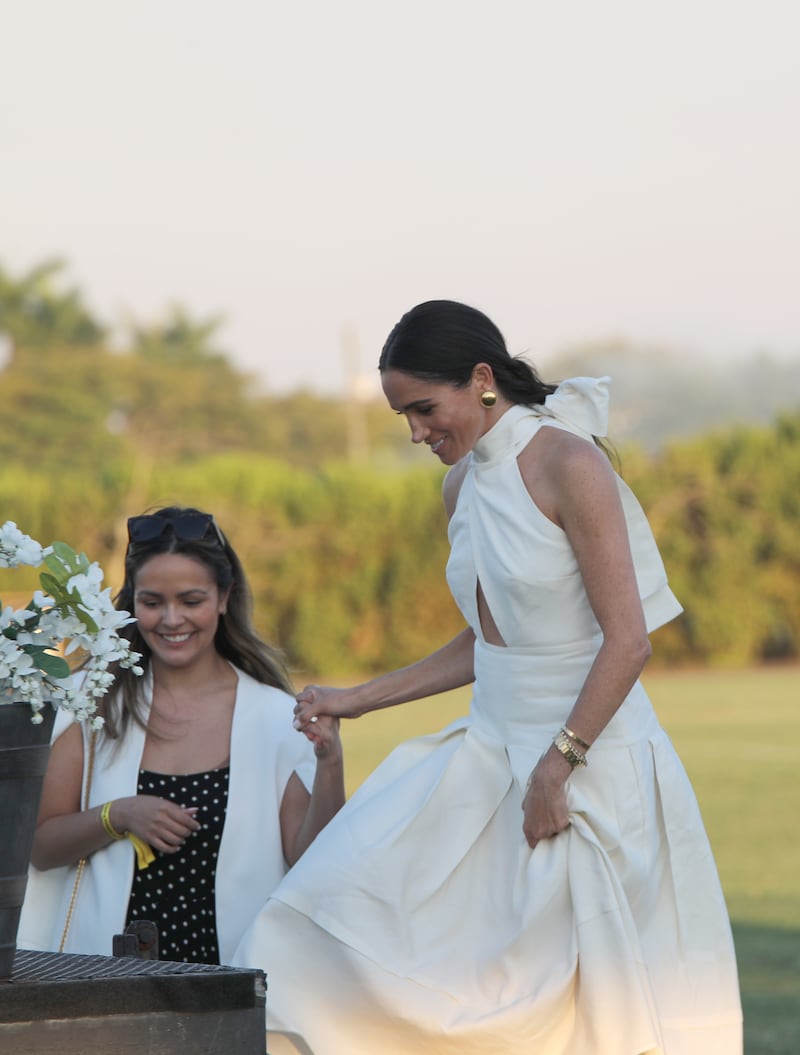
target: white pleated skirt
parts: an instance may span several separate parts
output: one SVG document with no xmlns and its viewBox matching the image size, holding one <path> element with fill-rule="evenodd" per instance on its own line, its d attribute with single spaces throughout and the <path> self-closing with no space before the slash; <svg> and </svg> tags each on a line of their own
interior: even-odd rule
<svg viewBox="0 0 800 1055">
<path fill-rule="evenodd" d="M 571 827 L 530 850 L 522 832 L 521 804 L 528 775 L 571 709 L 595 651 L 500 649 L 477 642 L 475 687 L 470 715 L 442 731 L 399 746 L 362 786 L 286 877 L 251 927 L 236 955 L 236 964 L 264 969 L 268 978 L 267 1021 L 269 1055 L 479 1055 L 741 1055 L 741 1010 L 730 924 L 710 848 L 689 780 L 639 683 L 567 785 Z"/>
</svg>

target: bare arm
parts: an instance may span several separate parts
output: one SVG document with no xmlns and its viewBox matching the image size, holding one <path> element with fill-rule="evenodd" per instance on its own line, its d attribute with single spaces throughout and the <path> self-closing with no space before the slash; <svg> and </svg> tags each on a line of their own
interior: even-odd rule
<svg viewBox="0 0 800 1055">
<path fill-rule="evenodd" d="M 81 789 L 83 777 L 83 748 L 81 728 L 73 723 L 52 745 L 43 787 L 38 823 L 32 849 L 31 860 L 34 866 L 42 870 L 73 864 L 116 841 L 105 831 L 100 817 L 102 804 L 85 811 L 81 809 Z M 134 795 L 114 800 L 109 813 L 110 824 L 120 833 L 131 831 L 153 847 L 163 852 L 175 852 L 190 834 L 201 826 L 193 817 L 194 811 L 155 796 Z"/>
<path fill-rule="evenodd" d="M 561 502 L 563 526 L 575 553 L 589 601 L 603 634 L 602 644 L 567 721 L 570 727 L 589 743 L 594 741 L 617 711 L 644 668 L 651 650 L 629 545 L 627 529 L 615 478 L 606 458 L 598 449 L 584 448 L 572 464 L 569 483 L 564 477 L 564 494 Z"/>
<path fill-rule="evenodd" d="M 294 864 L 345 802 L 343 754 L 338 728 L 339 719 L 324 717 L 309 726 L 308 736 L 314 743 L 317 763 L 314 781 L 310 795 L 296 773 L 292 774 L 285 790 L 280 811 L 281 836 L 285 859 L 290 866 Z"/>
<path fill-rule="evenodd" d="M 99 808 L 81 812 L 81 790 L 83 775 L 83 747 L 81 727 L 72 723 L 52 744 L 43 786 L 37 827 L 32 847 L 31 860 L 35 867 L 43 870 L 75 862 L 111 842 L 102 827 Z"/>
<path fill-rule="evenodd" d="M 529 486 L 546 512 L 562 526 L 575 553 L 587 595 L 603 635 L 601 646 L 565 724 L 582 739 L 591 745 L 617 711 L 643 669 L 651 651 L 628 542 L 627 530 L 613 472 L 602 452 L 568 434 L 546 436 L 548 446 L 540 452 L 543 471 Z M 525 815 L 524 830 L 530 845 L 563 829 L 568 823 L 565 784 L 572 767 L 555 746 L 551 746 L 535 768 L 523 805 Z M 521 469 L 525 479 L 527 466 L 521 461 Z"/>
<path fill-rule="evenodd" d="M 305 687 L 297 698 L 295 726 L 305 732 L 313 716 L 329 715 L 354 718 L 372 711 L 433 695 L 470 683 L 474 678 L 474 633 L 470 628 L 466 628 L 440 649 L 411 665 L 391 672 L 351 688 L 337 689 L 313 685 Z"/>
</svg>

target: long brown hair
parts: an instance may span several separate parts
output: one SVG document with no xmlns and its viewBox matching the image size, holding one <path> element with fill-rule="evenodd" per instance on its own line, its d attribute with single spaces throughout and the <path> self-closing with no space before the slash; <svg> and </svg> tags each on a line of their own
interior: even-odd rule
<svg viewBox="0 0 800 1055">
<path fill-rule="evenodd" d="M 211 516 L 191 507 L 168 506 L 148 514 L 163 519 L 163 529 L 156 536 L 145 541 L 130 541 L 126 552 L 124 583 L 114 599 L 115 608 L 133 612 L 136 578 L 139 571 L 146 562 L 160 554 L 179 554 L 192 558 L 207 567 L 221 592 L 228 591 L 226 612 L 220 616 L 214 642 L 217 653 L 259 682 L 293 693 L 283 653 L 260 638 L 252 625 L 252 596 L 240 559 Z M 146 708 L 143 693 L 143 678 L 117 666 L 110 669 L 116 681 L 104 701 L 105 733 L 112 738 L 122 737 L 131 719 L 143 727 L 146 723 Z M 151 653 L 137 625 L 134 621 L 121 631 L 142 656 L 140 663 L 146 678 L 151 669 Z M 208 528 L 202 538 L 182 538 L 171 524 L 187 517 L 208 517 Z"/>
</svg>

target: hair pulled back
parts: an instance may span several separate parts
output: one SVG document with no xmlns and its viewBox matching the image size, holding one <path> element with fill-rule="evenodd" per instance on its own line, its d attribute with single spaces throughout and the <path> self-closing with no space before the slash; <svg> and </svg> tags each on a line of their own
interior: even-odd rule
<svg viewBox="0 0 800 1055">
<path fill-rule="evenodd" d="M 115 607 L 133 613 L 137 574 L 146 562 L 161 554 L 178 554 L 195 560 L 208 569 L 221 593 L 229 590 L 225 613 L 220 615 L 214 641 L 216 652 L 256 680 L 291 693 L 293 691 L 282 652 L 262 640 L 253 628 L 252 595 L 240 559 L 220 530 L 218 536 L 213 524 L 202 539 L 181 539 L 168 524 L 156 538 L 141 542 L 131 541 L 126 551 L 123 584 L 114 600 Z M 143 678 L 115 665 L 111 670 L 115 677 L 114 690 L 106 698 L 104 730 L 112 739 L 122 735 L 131 719 L 141 725 L 145 725 L 145 709 L 142 693 Z M 140 663 L 147 677 L 151 667 L 151 653 L 136 623 L 132 622 L 120 631 L 142 657 Z M 152 515 L 170 518 L 203 513 L 192 507 L 169 506 L 154 511 Z"/>
<path fill-rule="evenodd" d="M 461 389 L 469 384 L 474 367 L 480 363 L 487 363 L 493 370 L 496 390 L 511 403 L 527 405 L 541 404 L 558 386 L 542 381 L 529 361 L 509 355 L 502 333 L 488 317 L 476 308 L 452 300 L 431 300 L 417 305 L 404 314 L 388 336 L 379 359 L 379 371 L 396 370 L 425 381 L 447 383 Z"/>
</svg>

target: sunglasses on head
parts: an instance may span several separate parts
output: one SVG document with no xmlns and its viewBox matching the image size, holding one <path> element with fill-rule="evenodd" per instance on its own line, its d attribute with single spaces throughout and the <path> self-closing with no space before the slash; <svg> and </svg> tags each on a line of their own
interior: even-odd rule
<svg viewBox="0 0 800 1055">
<path fill-rule="evenodd" d="M 167 529 L 171 529 L 176 539 L 183 541 L 198 541 L 206 538 L 209 529 L 213 529 L 218 543 L 224 547 L 224 539 L 212 515 L 204 513 L 180 513 L 175 515 L 149 514 L 128 518 L 128 535 L 130 543 L 145 543 L 159 538 Z"/>
</svg>

